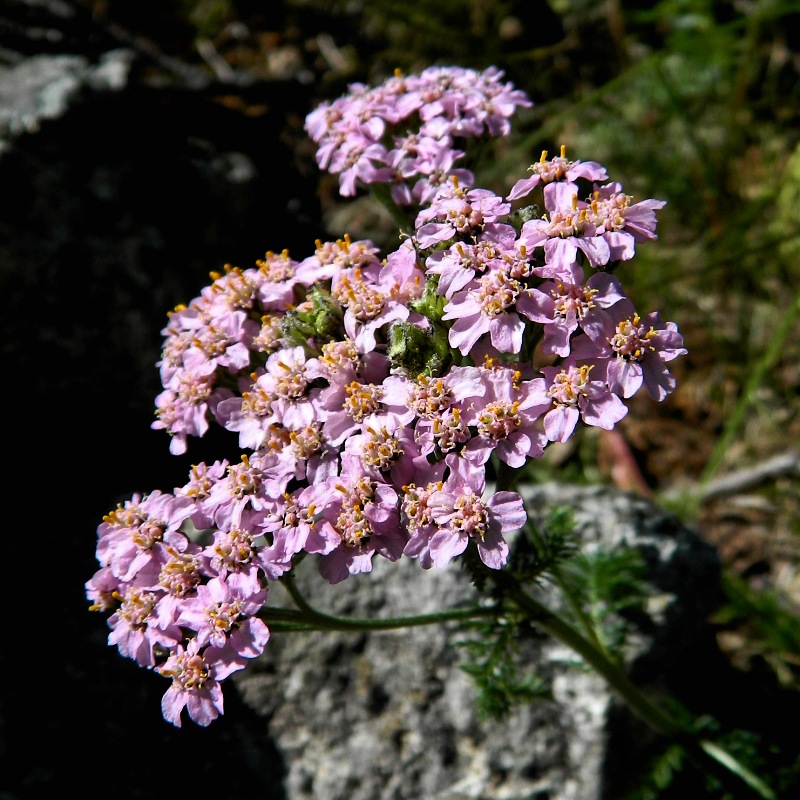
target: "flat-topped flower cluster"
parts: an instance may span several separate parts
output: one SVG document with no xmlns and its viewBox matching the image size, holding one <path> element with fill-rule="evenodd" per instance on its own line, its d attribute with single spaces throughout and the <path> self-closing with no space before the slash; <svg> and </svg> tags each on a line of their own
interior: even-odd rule
<svg viewBox="0 0 800 800">
<path fill-rule="evenodd" d="M 434 68 L 414 77 L 395 76 L 376 89 L 354 86 L 350 94 L 309 114 L 306 128 L 319 146 L 319 166 L 340 175 L 343 195 L 375 182 L 389 187 L 397 205 L 416 206 L 416 219 L 395 250 L 382 255 L 370 240 L 317 241 L 314 253 L 301 260 L 270 251 L 250 269 L 227 266 L 192 302 L 171 312 L 164 334 L 154 427 L 169 432 L 171 453 L 185 454 L 189 437 L 202 437 L 214 423 L 238 437 L 242 460 L 194 464 L 183 487 L 134 496 L 106 516 L 98 529 L 98 570 L 85 586 L 93 609 L 109 614 L 110 642 L 124 655 L 172 680 L 161 706 L 166 719 L 179 726 L 184 707 L 195 722 L 206 726 L 224 710 L 220 682 L 263 651 L 270 635 L 261 613 L 269 587 L 308 554 L 318 558 L 320 574 L 332 584 L 371 570 L 373 558 L 415 558 L 423 569 L 442 568 L 472 546 L 487 567 L 501 570 L 509 555 L 505 534 L 520 529 L 528 519 L 520 495 L 500 488 L 486 495 L 500 463 L 517 470 L 584 424 L 610 429 L 628 413 L 625 401 L 642 388 L 660 402 L 676 387 L 667 363 L 685 351 L 677 327 L 654 312 L 639 314 L 614 272 L 644 241 L 655 239 L 657 200 L 633 201 L 599 164 L 543 155 L 504 197 L 474 186 L 474 174 L 454 167 L 470 137 L 506 135 L 514 111 L 531 103 L 494 69 L 482 73 L 456 68 Z"/>
<path fill-rule="evenodd" d="M 418 75 L 405 76 L 399 72 L 378 86 L 350 85 L 348 94 L 329 103 L 321 103 L 306 119 L 306 131 L 318 146 L 317 163 L 321 169 L 338 175 L 341 196 L 355 196 L 360 187 L 376 184 L 390 184 L 392 200 L 400 206 L 428 204 L 441 185 L 454 176 L 464 183 L 473 179 L 470 171 L 453 166 L 467 154 L 456 142 L 484 136 L 499 137 L 510 134 L 510 119 L 518 108 L 526 108 L 533 105 L 525 93 L 502 81 L 503 72 L 493 67 L 479 73 L 470 69 L 448 66 L 428 68 Z"/>
</svg>

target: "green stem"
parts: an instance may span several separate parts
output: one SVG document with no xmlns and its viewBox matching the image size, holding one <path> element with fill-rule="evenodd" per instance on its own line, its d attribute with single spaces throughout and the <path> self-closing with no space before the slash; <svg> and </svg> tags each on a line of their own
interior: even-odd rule
<svg viewBox="0 0 800 800">
<path fill-rule="evenodd" d="M 594 621 L 590 615 L 586 612 L 564 577 L 559 565 L 555 564 L 550 568 L 556 583 L 565 599 L 592 645 L 609 661 L 613 660 L 611 654 L 598 634 Z"/>
<path fill-rule="evenodd" d="M 692 729 L 674 719 L 645 696 L 619 667 L 595 644 L 525 591 L 513 575 L 505 571 L 490 570 L 491 577 L 500 590 L 504 601 L 511 601 L 526 614 L 527 619 L 567 646 L 603 677 L 622 698 L 631 710 L 655 731 L 681 744 L 691 756 L 710 766 L 723 781 L 728 782 L 733 778 L 743 782 L 763 800 L 776 800 L 774 793 L 755 775 L 720 746 L 707 740 L 699 740 Z M 343 618 L 321 612 L 310 605 L 297 587 L 294 572 L 290 571 L 279 579 L 297 607 L 297 610 L 266 606 L 260 615 L 278 630 L 288 631 L 336 630 L 351 631 L 392 630 L 455 621 L 463 622 L 480 617 L 497 616 L 503 612 L 502 604 L 448 610 L 429 614 L 373 619 Z"/>
<path fill-rule="evenodd" d="M 768 786 L 723 748 L 707 740 L 698 740 L 693 731 L 673 718 L 644 695 L 619 667 L 602 653 L 595 645 L 546 607 L 523 590 L 515 578 L 506 572 L 499 571 L 492 576 L 504 595 L 524 611 L 531 621 L 571 649 L 608 682 L 611 687 L 620 695 L 630 709 L 655 731 L 681 744 L 689 754 L 707 764 L 711 763 L 716 774 L 729 782 L 732 775 L 745 783 L 752 791 L 765 800 L 775 800 L 775 795 Z"/>
<path fill-rule="evenodd" d="M 548 570 L 552 575 L 565 600 L 590 642 L 602 655 L 611 661 L 611 655 L 600 638 L 591 617 L 587 614 L 575 593 L 564 578 L 563 574 L 558 564 L 555 563 L 549 566 Z M 544 550 L 544 544 L 535 525 L 529 517 L 523 532 L 533 543 L 539 552 Z"/>
<path fill-rule="evenodd" d="M 716 763 L 722 765 L 729 773 L 737 776 L 749 786 L 753 791 L 766 800 L 776 800 L 776 796 L 768 786 L 722 748 L 709 740 L 702 740 L 698 743 L 702 751 Z"/>
<path fill-rule="evenodd" d="M 556 583 L 592 645 L 610 661 L 610 655 L 604 644 L 599 637 L 591 619 L 584 610 L 577 598 L 564 579 L 561 571 L 557 564 L 553 564 L 549 569 Z M 493 456 L 497 478 L 495 490 L 516 490 L 519 478 L 518 471 L 511 468 L 504 462 Z M 541 550 L 543 544 L 536 528 L 529 516 L 524 532 L 534 543 Z"/>
<path fill-rule="evenodd" d="M 642 694 L 619 667 L 607 658 L 587 639 L 571 626 L 534 598 L 522 590 L 516 580 L 506 572 L 499 572 L 494 577 L 496 583 L 502 588 L 504 595 L 510 599 L 527 614 L 531 621 L 571 649 L 606 680 L 625 700 L 632 710 L 657 732 L 669 737 L 673 737 L 685 732 L 684 728 Z"/>
<path fill-rule="evenodd" d="M 588 639 L 525 591 L 513 576 L 503 571 L 492 571 L 492 577 L 504 596 L 524 612 L 528 619 L 574 651 L 605 680 L 623 699 L 631 710 L 656 732 L 682 744 L 690 755 L 712 766 L 721 779 L 730 782 L 732 776 L 743 782 L 763 800 L 777 800 L 770 788 L 719 745 L 707 740 L 698 740 L 691 729 L 678 722 L 647 698 L 630 680 L 625 673 Z M 453 621 L 465 621 L 479 617 L 496 616 L 503 612 L 500 605 L 455 609 L 429 614 L 373 619 L 342 618 L 318 611 L 309 604 L 297 587 L 293 573 L 289 572 L 279 580 L 296 604 L 297 610 L 266 606 L 260 614 L 274 629 L 289 632 L 301 632 L 319 630 L 363 631 L 400 629 Z"/>
<path fill-rule="evenodd" d="M 298 611 L 267 606 L 262 610 L 261 615 L 268 622 L 276 621 L 280 627 L 287 623 L 290 630 L 331 630 L 354 631 L 388 630 L 437 624 L 452 621 L 467 621 L 478 617 L 497 616 L 501 609 L 495 604 L 481 607 L 475 606 L 459 609 L 454 609 L 428 614 L 381 618 L 344 618 L 326 614 L 315 609 L 308 603 L 296 585 L 293 573 L 289 572 L 279 579 L 298 607 Z"/>
</svg>

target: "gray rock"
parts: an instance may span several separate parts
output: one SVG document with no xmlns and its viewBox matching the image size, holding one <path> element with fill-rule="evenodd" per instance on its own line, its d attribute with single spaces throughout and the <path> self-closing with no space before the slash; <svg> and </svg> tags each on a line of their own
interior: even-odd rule
<svg viewBox="0 0 800 800">
<path fill-rule="evenodd" d="M 286 764 L 285 789 L 287 800 L 418 800 L 522 800 L 533 797 L 554 800 L 598 800 L 608 796 L 608 766 L 621 758 L 615 747 L 625 747 L 624 758 L 633 763 L 655 737 L 627 712 L 600 677 L 586 669 L 567 647 L 535 631 L 519 640 L 524 660 L 550 683 L 552 697 L 514 708 L 504 721 L 482 718 L 477 710 L 475 685 L 459 665 L 466 653 L 454 643 L 465 635 L 454 623 L 387 632 L 274 634 L 263 656 L 233 678 L 245 703 L 264 719 L 268 734 Z M 704 622 L 714 602 L 718 565 L 714 551 L 676 520 L 640 498 L 605 488 L 580 488 L 552 484 L 527 490 L 527 504 L 542 516 L 551 507 L 568 503 L 581 530 L 582 548 L 631 546 L 640 550 L 647 564 L 651 606 L 640 619 L 629 621 L 631 646 L 626 650 L 629 668 L 649 688 L 657 688 L 703 634 Z M 341 616 L 395 616 L 430 612 L 472 603 L 477 595 L 467 575 L 454 564 L 444 570 L 421 571 L 417 562 L 405 558 L 394 564 L 376 558 L 373 571 L 331 587 L 317 574 L 314 562 L 309 558 L 297 567 L 297 584 L 316 609 Z M 291 606 L 289 597 L 278 587 L 272 590 L 271 604 Z M 554 608 L 558 604 L 546 582 L 536 594 Z M 636 743 L 631 751 L 630 726 L 636 731 Z"/>
<path fill-rule="evenodd" d="M 0 154 L 9 141 L 24 133 L 36 133 L 44 121 L 59 118 L 68 110 L 81 90 L 88 89 L 95 91 L 119 91 L 125 87 L 133 56 L 132 52 L 122 49 L 105 53 L 97 65 L 91 65 L 85 56 L 66 54 L 48 55 L 44 54 L 25 59 L 9 67 L 0 67 Z"/>
</svg>

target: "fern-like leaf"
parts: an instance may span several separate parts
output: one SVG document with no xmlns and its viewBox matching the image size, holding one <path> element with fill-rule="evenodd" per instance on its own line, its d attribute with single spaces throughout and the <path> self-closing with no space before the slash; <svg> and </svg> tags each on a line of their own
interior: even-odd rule
<svg viewBox="0 0 800 800">
<path fill-rule="evenodd" d="M 480 717 L 503 720 L 514 706 L 537 699 L 552 698 L 548 683 L 538 675 L 523 670 L 519 650 L 521 632 L 526 629 L 521 620 L 508 617 L 501 617 L 490 622 L 479 620 L 468 624 L 474 635 L 454 643 L 464 651 L 466 658 L 458 666 L 471 677 L 477 690 L 476 701 Z"/>
</svg>

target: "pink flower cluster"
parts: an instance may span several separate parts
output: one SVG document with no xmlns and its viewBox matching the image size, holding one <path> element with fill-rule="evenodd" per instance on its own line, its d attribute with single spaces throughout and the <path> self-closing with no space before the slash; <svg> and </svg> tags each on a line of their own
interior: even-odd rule
<svg viewBox="0 0 800 800">
<path fill-rule="evenodd" d="M 429 67 L 418 75 L 404 76 L 399 71 L 376 88 L 351 83 L 348 94 L 330 103 L 323 103 L 307 116 L 305 130 L 318 146 L 317 163 L 321 169 L 339 175 L 340 194 L 354 196 L 359 185 L 390 184 L 393 202 L 402 206 L 427 203 L 441 185 L 455 174 L 463 183 L 472 181 L 473 173 L 453 166 L 466 154 L 457 144 L 469 138 L 506 136 L 510 130 L 510 117 L 519 109 L 533 105 L 523 92 L 502 81 L 503 72 L 492 66 L 481 73 L 465 67 Z"/>
<path fill-rule="evenodd" d="M 513 491 L 486 491 L 500 462 L 515 470 L 571 436 L 579 422 L 610 430 L 627 412 L 625 401 L 642 388 L 661 401 L 676 387 L 667 362 L 686 352 L 675 324 L 636 310 L 613 271 L 634 256 L 636 245 L 655 238 L 657 201 L 634 202 L 597 162 L 568 161 L 563 150 L 554 160 L 544 155 L 504 198 L 465 183 L 452 171 L 419 206 L 414 230 L 385 258 L 369 240 L 317 242 L 315 253 L 300 261 L 271 251 L 251 269 L 228 267 L 190 303 L 171 313 L 164 335 L 154 427 L 170 433 L 172 454 L 186 453 L 188 436 L 202 437 L 213 422 L 239 438 L 241 461 L 194 465 L 183 487 L 133 498 L 107 515 L 98 530 L 98 570 L 85 586 L 93 609 L 109 613 L 110 641 L 124 655 L 172 680 L 161 706 L 166 719 L 179 726 L 184 707 L 195 722 L 206 726 L 224 710 L 220 682 L 263 651 L 270 634 L 260 616 L 269 586 L 307 554 L 317 557 L 321 575 L 332 584 L 371 570 L 374 557 L 417 559 L 423 569 L 442 568 L 472 546 L 488 569 L 502 569 L 509 555 L 505 535 L 522 527 L 527 518 L 521 497 Z M 421 135 L 441 143 L 453 135 L 502 134 L 513 108 L 527 104 L 521 94 L 497 83 L 499 74 L 437 69 L 416 78 L 395 78 L 376 91 L 359 87 L 349 98 L 309 114 L 309 127 L 320 138 L 340 136 L 357 147 L 381 137 L 376 108 L 392 123 L 418 113 Z M 513 212 L 512 205 L 534 191 L 541 192 L 542 217 Z M 380 157 L 412 174 L 411 163 L 387 154 Z M 328 147 L 322 163 L 331 164 L 341 145 Z"/>
</svg>

